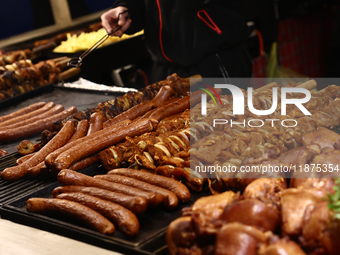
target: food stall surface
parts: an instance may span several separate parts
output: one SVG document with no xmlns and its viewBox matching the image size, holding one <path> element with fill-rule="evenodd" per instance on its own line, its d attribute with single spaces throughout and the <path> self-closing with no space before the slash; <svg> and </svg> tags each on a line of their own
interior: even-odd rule
<svg viewBox="0 0 340 255">
<path fill-rule="evenodd" d="M 0 238 L 2 242 L 0 249 L 0 254 L 4 254 L 9 255 L 13 254 L 32 255 L 57 255 L 61 254 L 68 255 L 80 254 L 85 255 L 95 254 L 106 255 L 118 255 L 122 253 L 111 251 L 85 243 L 48 232 L 19 224 L 6 220 L 0 218 Z"/>
</svg>

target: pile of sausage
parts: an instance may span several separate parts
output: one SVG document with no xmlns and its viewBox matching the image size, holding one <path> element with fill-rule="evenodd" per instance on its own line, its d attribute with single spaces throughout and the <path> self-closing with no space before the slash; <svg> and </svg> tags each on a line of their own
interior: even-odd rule
<svg viewBox="0 0 340 255">
<path fill-rule="evenodd" d="M 6 143 L 25 138 L 39 133 L 46 129 L 50 128 L 53 123 L 61 119 L 64 119 L 73 114 L 77 112 L 77 108 L 73 106 L 69 107 L 66 110 L 62 105 L 51 102 L 46 103 L 44 102 L 38 102 L 33 104 L 12 113 L 4 116 L 0 117 L 0 143 Z"/>
<path fill-rule="evenodd" d="M 61 214 L 71 218 L 76 218 L 86 225 L 104 234 L 114 234 L 116 225 L 122 233 L 128 237 L 133 237 L 137 235 L 139 231 L 139 221 L 136 215 L 142 214 L 149 208 L 154 208 L 161 205 L 168 210 L 172 210 L 176 208 L 179 202 L 186 202 L 190 200 L 190 193 L 184 184 L 171 178 L 156 175 L 147 172 L 129 169 L 120 169 L 114 170 L 105 175 L 97 175 L 93 177 L 70 170 L 66 169 L 60 171 L 57 177 L 59 182 L 66 186 L 60 186 L 54 189 L 52 193 L 52 198 L 30 198 L 25 205 L 28 211 L 44 214 Z"/>
</svg>

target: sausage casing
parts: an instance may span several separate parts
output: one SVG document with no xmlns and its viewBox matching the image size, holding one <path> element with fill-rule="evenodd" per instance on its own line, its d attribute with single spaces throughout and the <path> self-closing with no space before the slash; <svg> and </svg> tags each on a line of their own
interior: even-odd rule
<svg viewBox="0 0 340 255">
<path fill-rule="evenodd" d="M 52 198 L 54 199 L 42 198 L 30 198 L 26 203 L 26 208 L 28 211 L 35 212 L 43 214 L 51 214 L 49 213 L 58 214 L 62 214 L 77 220 L 79 220 L 97 230 L 102 233 L 107 234 L 113 234 L 115 230 L 115 226 L 109 220 L 99 213 L 92 209 L 88 207 L 78 203 L 71 201 L 62 199 Z"/>
<path fill-rule="evenodd" d="M 57 197 L 59 194 L 66 193 L 78 192 L 91 195 L 99 198 L 119 204 L 128 209 L 137 215 L 145 212 L 147 208 L 147 201 L 143 197 L 137 196 L 132 196 L 99 188 L 93 187 L 78 186 L 72 185 L 65 186 L 60 186 L 56 188 L 52 191 L 52 197 Z"/>
</svg>

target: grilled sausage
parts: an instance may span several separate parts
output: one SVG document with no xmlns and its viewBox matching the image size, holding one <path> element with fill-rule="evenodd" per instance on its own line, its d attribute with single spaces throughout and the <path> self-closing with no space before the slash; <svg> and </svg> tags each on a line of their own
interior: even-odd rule
<svg viewBox="0 0 340 255">
<path fill-rule="evenodd" d="M 0 130 L 3 130 L 12 129 L 32 123 L 41 119 L 44 119 L 51 116 L 61 112 L 65 109 L 64 108 L 63 106 L 59 104 L 54 106 L 50 109 L 38 115 L 34 116 L 30 118 L 26 118 L 22 120 L 6 126 L 0 127 Z M 45 107 L 42 108 L 38 110 L 41 110 Z M 48 105 L 47 103 L 46 106 Z"/>
<path fill-rule="evenodd" d="M 147 208 L 147 201 L 143 197 L 137 196 L 132 196 L 128 195 L 99 188 L 93 187 L 78 186 L 72 185 L 65 186 L 60 186 L 56 188 L 52 191 L 52 197 L 57 197 L 59 194 L 66 193 L 78 192 L 91 195 L 99 198 L 119 204 L 124 207 L 128 209 L 137 215 L 145 212 Z"/>
<path fill-rule="evenodd" d="M 84 120 L 79 121 L 77 125 L 76 129 L 73 135 L 67 143 L 70 143 L 82 137 L 86 136 L 89 126 L 89 121 L 86 119 L 82 119 Z"/>
<path fill-rule="evenodd" d="M 32 104 L 19 110 L 7 115 L 3 116 L 0 117 L 0 121 L 1 123 L 10 119 L 14 118 L 18 116 L 21 116 L 25 114 L 29 113 L 38 109 L 42 107 L 47 103 L 44 102 L 39 102 Z"/>
<path fill-rule="evenodd" d="M 66 169 L 60 171 L 57 177 L 58 181 L 62 184 L 67 185 L 75 185 L 91 187 L 96 187 L 112 191 L 134 196 L 140 196 L 146 199 L 148 203 L 148 206 L 153 207 L 160 205 L 162 203 L 163 197 L 161 194 L 144 191 L 142 190 L 125 185 L 111 182 L 94 178 L 81 173 Z"/>
<path fill-rule="evenodd" d="M 96 152 L 96 154 L 89 156 L 78 161 L 72 164 L 69 168 L 71 170 L 75 171 L 79 171 L 98 162 L 99 162 L 99 156 Z"/>
<path fill-rule="evenodd" d="M 98 131 L 103 129 L 103 126 L 104 116 L 102 112 L 96 112 L 92 114 L 91 113 L 90 119 L 90 123 L 87 135 L 90 135 Z"/>
<path fill-rule="evenodd" d="M 9 125 L 20 122 L 41 114 L 49 110 L 56 105 L 52 102 L 49 102 L 42 107 L 36 110 L 20 116 L 15 117 L 6 121 L 4 121 L 0 123 L 0 127 L 8 126 Z"/>
<path fill-rule="evenodd" d="M 137 188 L 142 190 L 159 193 L 163 195 L 164 196 L 163 205 L 168 209 L 174 209 L 176 208 L 178 204 L 178 200 L 177 196 L 173 192 L 163 188 L 148 183 L 140 180 L 129 177 L 118 175 L 97 175 L 93 177 L 95 178 L 99 178 L 100 179 L 122 184 Z"/>
<path fill-rule="evenodd" d="M 97 197 L 86 194 L 80 193 L 64 193 L 57 196 L 58 199 L 64 199 L 76 202 L 86 206 L 96 211 L 101 214 L 105 217 L 110 220 L 119 227 L 120 231 L 129 237 L 135 236 L 139 231 L 139 222 L 136 216 L 129 210 L 119 205 L 112 202 L 101 199 Z"/>
<path fill-rule="evenodd" d="M 149 111 L 143 115 L 133 120 L 133 121 L 137 121 L 142 119 L 149 118 L 151 114 L 157 110 L 159 108 L 154 108 L 156 109 L 153 109 Z M 176 98 L 172 98 L 164 102 L 161 106 L 167 105 L 178 100 L 179 99 L 177 96 Z"/>
<path fill-rule="evenodd" d="M 30 198 L 26 203 L 26 209 L 31 212 L 34 212 L 44 214 L 62 214 L 72 218 L 80 221 L 104 234 L 113 234 L 115 230 L 115 227 L 109 220 L 99 213 L 88 207 L 78 203 L 71 201 L 62 199 L 58 199 L 54 198 L 53 199 L 41 198 Z"/>
<path fill-rule="evenodd" d="M 190 193 L 188 189 L 185 185 L 180 182 L 176 180 L 171 178 L 158 175 L 152 173 L 125 168 L 120 168 L 122 169 L 115 169 L 108 172 L 108 174 L 116 174 L 134 178 L 154 185 L 162 187 L 171 191 L 175 193 L 179 199 L 180 201 L 185 202 L 190 200 Z"/>
<path fill-rule="evenodd" d="M 17 166 L 6 168 L 1 174 L 1 178 L 5 180 L 14 180 L 19 179 L 27 175 L 27 170 L 32 167 L 35 166 L 44 160 L 47 155 L 57 149 L 64 145 L 70 138 L 73 134 L 74 130 L 74 124 L 72 121 L 68 121 L 58 133 L 53 139 L 48 142 L 44 147 L 37 152 L 29 159 L 23 163 Z"/>
<path fill-rule="evenodd" d="M 45 163 L 48 168 L 50 168 L 50 173 L 53 175 L 55 175 L 60 171 L 56 169 L 54 167 L 54 162 L 57 157 L 62 153 L 66 151 L 76 145 L 86 140 L 86 137 L 82 137 L 74 141 L 73 141 L 60 148 L 52 153 L 49 154 L 45 159 Z M 112 127 L 112 129 L 117 128 L 124 127 L 130 124 L 132 122 L 129 120 L 127 121 L 126 121 L 119 123 Z M 99 133 L 104 132 L 104 130 L 100 131 L 97 132 Z"/>
<path fill-rule="evenodd" d="M 76 107 L 72 106 L 61 112 L 45 119 L 42 119 L 24 126 L 16 128 L 3 131 L 0 131 L 0 142 L 9 142 L 14 140 L 21 139 L 25 137 L 30 136 L 43 131 L 44 130 L 50 127 L 55 122 L 60 119 L 63 119 L 77 112 L 77 111 Z"/>
<path fill-rule="evenodd" d="M 96 153 L 123 140 L 127 136 L 133 137 L 153 130 L 157 123 L 157 121 L 152 119 L 145 119 L 140 121 L 131 123 L 130 125 L 126 127 L 121 129 L 117 129 L 112 127 L 106 128 L 91 135 L 84 138 L 84 141 L 78 143 L 66 151 L 60 154 L 55 160 L 53 166 L 55 169 L 60 170 L 68 168 L 71 164 L 83 158 Z"/>
<path fill-rule="evenodd" d="M 186 97 L 180 99 L 167 105 L 157 108 L 157 110 L 150 115 L 150 118 L 154 118 L 159 121 L 166 117 L 182 112 L 186 109 L 190 108 L 190 96 L 186 96 Z"/>
</svg>

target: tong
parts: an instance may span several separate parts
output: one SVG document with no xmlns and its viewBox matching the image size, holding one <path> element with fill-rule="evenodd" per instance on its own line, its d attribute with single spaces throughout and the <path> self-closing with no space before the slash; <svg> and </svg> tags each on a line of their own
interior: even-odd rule
<svg viewBox="0 0 340 255">
<path fill-rule="evenodd" d="M 67 66 L 70 66 L 78 68 L 82 65 L 82 62 L 85 57 L 94 50 L 96 49 L 103 43 L 114 33 L 120 29 L 121 29 L 121 26 L 118 25 L 121 14 L 128 13 L 128 15 L 125 20 L 129 19 L 130 15 L 129 11 L 127 10 L 124 11 L 118 14 L 117 21 L 116 25 L 115 26 L 110 32 L 105 35 L 100 39 L 92 46 L 83 53 L 77 58 L 74 58 L 70 60 L 67 64 Z"/>
</svg>

